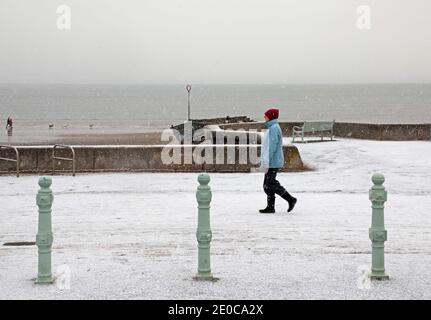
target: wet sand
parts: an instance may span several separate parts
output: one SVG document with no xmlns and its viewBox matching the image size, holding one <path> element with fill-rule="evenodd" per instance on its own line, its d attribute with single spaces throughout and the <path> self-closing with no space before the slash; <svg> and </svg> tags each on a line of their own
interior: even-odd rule
<svg viewBox="0 0 431 320">
<path fill-rule="evenodd" d="M 150 133 L 136 133 L 114 134 L 83 134 L 67 135 L 63 136 L 51 141 L 50 145 L 51 144 L 81 145 L 137 145 L 166 144 L 169 142 L 165 141 L 161 141 L 161 132 L 152 132 Z"/>
<path fill-rule="evenodd" d="M 51 145 L 55 144 L 76 145 L 141 145 L 166 144 L 169 142 L 161 140 L 161 132 L 149 132 L 147 133 L 135 133 L 105 134 L 101 133 L 89 134 L 72 134 L 55 136 L 51 139 L 38 141 L 12 143 L 12 145 Z"/>
</svg>

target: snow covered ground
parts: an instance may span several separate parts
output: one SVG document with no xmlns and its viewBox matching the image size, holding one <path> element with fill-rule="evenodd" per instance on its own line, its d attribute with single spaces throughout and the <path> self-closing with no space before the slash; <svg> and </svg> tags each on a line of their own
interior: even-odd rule
<svg viewBox="0 0 431 320">
<path fill-rule="evenodd" d="M 133 173 L 80 175 L 76 177 L 57 176 L 52 180 L 55 199 L 53 207 L 53 272 L 61 265 L 67 265 L 71 271 L 71 288 L 62 290 L 55 284 L 50 286 L 35 286 L 31 280 L 37 274 L 37 250 L 36 246 L 10 247 L 1 244 L 16 241 L 34 241 L 37 228 L 37 210 L 34 199 L 38 188 L 36 176 L 0 177 L 0 299 L 94 299 L 309 299 L 367 299 L 406 298 L 431 299 L 431 141 L 387 142 L 342 139 L 333 142 L 298 144 L 303 160 L 317 171 L 279 174 L 279 181 L 300 200 L 292 213 L 286 213 L 287 204 L 278 198 L 276 215 L 258 214 L 258 209 L 264 207 L 266 198 L 262 190 L 262 174 L 211 174 L 213 195 L 211 214 L 213 235 L 211 265 L 218 282 L 197 282 L 192 279 L 197 269 L 197 245 L 195 236 L 197 213 L 195 194 L 197 183 L 195 173 Z M 385 214 L 388 239 L 386 243 L 386 268 L 391 280 L 368 284 L 365 275 L 370 266 L 371 255 L 368 231 L 371 221 L 371 211 L 368 193 L 374 171 L 385 174 L 388 193 Z"/>
</svg>

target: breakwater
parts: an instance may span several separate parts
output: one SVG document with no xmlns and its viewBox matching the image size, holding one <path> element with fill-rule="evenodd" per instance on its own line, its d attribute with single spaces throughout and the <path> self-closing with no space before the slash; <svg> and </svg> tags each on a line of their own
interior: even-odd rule
<svg viewBox="0 0 431 320">
<path fill-rule="evenodd" d="M 257 166 L 256 162 L 260 154 L 260 145 L 168 145 L 127 145 L 121 146 L 111 145 L 109 146 L 74 146 L 76 172 L 103 172 L 107 171 L 120 172 L 134 171 L 165 172 L 198 172 L 202 171 L 213 172 L 249 172 Z M 19 166 L 21 173 L 44 173 L 51 172 L 54 160 L 56 172 L 72 172 L 72 161 L 57 160 L 52 158 L 52 146 L 22 146 L 16 148 L 19 154 L 20 162 Z M 306 169 L 296 146 L 283 146 L 285 158 L 285 166 L 284 171 L 300 171 Z M 0 161 L 0 172 L 4 174 L 13 173 L 16 169 L 16 163 Z M 72 154 L 70 149 L 57 149 L 55 157 L 71 158 Z M 13 150 L 2 150 L 2 157 L 14 158 L 15 154 Z"/>
</svg>

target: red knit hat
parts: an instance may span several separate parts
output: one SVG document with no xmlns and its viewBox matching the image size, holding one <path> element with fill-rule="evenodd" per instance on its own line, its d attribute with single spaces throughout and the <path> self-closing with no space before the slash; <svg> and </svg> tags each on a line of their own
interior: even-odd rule
<svg viewBox="0 0 431 320">
<path fill-rule="evenodd" d="M 279 109 L 273 108 L 271 108 L 267 110 L 264 114 L 269 120 L 278 119 L 279 115 Z"/>
</svg>

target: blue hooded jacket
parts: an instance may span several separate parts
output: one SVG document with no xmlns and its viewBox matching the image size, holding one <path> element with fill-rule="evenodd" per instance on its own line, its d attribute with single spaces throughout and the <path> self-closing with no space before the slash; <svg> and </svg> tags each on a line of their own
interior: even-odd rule
<svg viewBox="0 0 431 320">
<path fill-rule="evenodd" d="M 262 142 L 261 157 L 261 166 L 265 168 L 282 168 L 284 165 L 283 142 L 283 138 L 281 129 L 276 118 L 265 123 L 266 131 Z"/>
</svg>

